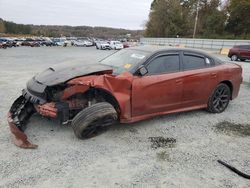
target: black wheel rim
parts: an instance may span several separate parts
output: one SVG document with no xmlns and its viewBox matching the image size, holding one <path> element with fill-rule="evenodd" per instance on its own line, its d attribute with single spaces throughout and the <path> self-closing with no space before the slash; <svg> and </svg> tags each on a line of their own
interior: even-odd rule
<svg viewBox="0 0 250 188">
<path fill-rule="evenodd" d="M 107 116 L 100 118 L 94 121 L 82 131 L 82 136 L 85 138 L 90 138 L 95 136 L 105 131 L 109 125 L 110 125 L 114 122 L 114 118 L 111 116 Z"/>
<path fill-rule="evenodd" d="M 214 94 L 213 99 L 213 105 L 214 109 L 218 112 L 222 112 L 227 106 L 229 102 L 230 96 L 230 92 L 227 87 L 223 86 L 222 86 L 218 88 L 217 89 Z"/>
</svg>

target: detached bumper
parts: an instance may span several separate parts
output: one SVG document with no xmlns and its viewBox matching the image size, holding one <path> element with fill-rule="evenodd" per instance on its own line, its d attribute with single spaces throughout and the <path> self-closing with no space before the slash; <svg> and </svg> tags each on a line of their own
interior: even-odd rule
<svg viewBox="0 0 250 188">
<path fill-rule="evenodd" d="M 11 133 L 13 137 L 13 141 L 16 146 L 23 148 L 27 148 L 32 149 L 37 148 L 37 145 L 33 144 L 32 143 L 28 141 L 28 139 L 26 135 L 23 131 L 25 127 L 26 124 L 31 116 L 35 111 L 35 110 L 32 103 L 31 103 L 22 96 L 21 96 L 15 100 L 10 109 L 10 110 L 7 115 L 7 119 Z"/>
<path fill-rule="evenodd" d="M 13 142 L 16 146 L 27 149 L 34 149 L 38 147 L 38 145 L 33 144 L 28 141 L 27 135 L 18 128 L 14 122 L 12 118 L 12 115 L 9 111 L 7 119 L 10 129 L 11 132 L 13 137 Z"/>
<path fill-rule="evenodd" d="M 35 104 L 33 98 L 27 97 L 27 95 L 23 95 L 16 99 L 12 105 L 10 110 L 7 115 L 7 119 L 11 133 L 13 137 L 13 141 L 16 146 L 23 148 L 30 149 L 34 149 L 38 147 L 37 145 L 33 144 L 28 140 L 27 136 L 24 132 L 25 127 L 28 122 L 30 117 L 36 112 L 45 117 L 52 118 L 60 118 L 61 123 L 67 123 L 69 119 L 69 105 L 68 103 L 60 102 L 56 102 L 58 103 L 53 102 L 41 104 Z"/>
</svg>

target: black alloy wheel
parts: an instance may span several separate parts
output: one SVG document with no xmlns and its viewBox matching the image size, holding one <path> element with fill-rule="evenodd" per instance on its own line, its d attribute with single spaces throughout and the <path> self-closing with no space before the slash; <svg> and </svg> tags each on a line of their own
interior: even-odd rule
<svg viewBox="0 0 250 188">
<path fill-rule="evenodd" d="M 208 111 L 212 112 L 213 113 L 220 113 L 224 111 L 227 107 L 229 103 L 231 96 L 231 92 L 229 86 L 223 83 L 222 83 L 218 85 L 214 91 L 214 92 L 210 98 L 209 97 L 208 106 Z"/>
</svg>

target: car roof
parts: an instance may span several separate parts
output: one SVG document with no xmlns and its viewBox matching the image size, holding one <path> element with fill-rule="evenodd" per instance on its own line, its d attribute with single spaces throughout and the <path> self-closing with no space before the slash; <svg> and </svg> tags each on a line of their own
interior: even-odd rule
<svg viewBox="0 0 250 188">
<path fill-rule="evenodd" d="M 250 45 L 236 45 L 232 47 L 236 48 L 247 47 L 250 47 Z"/>
<path fill-rule="evenodd" d="M 187 51 L 191 53 L 193 52 L 194 53 L 199 53 L 209 57 L 212 55 L 203 50 L 188 48 L 173 47 L 169 46 L 165 46 L 151 45 L 144 45 L 142 46 L 138 46 L 129 48 L 132 49 L 139 50 L 148 52 L 153 53 L 164 51 L 172 50 L 175 51 Z"/>
<path fill-rule="evenodd" d="M 215 61 L 219 63 L 220 63 L 224 62 L 215 56 L 203 50 L 190 48 L 184 48 L 168 46 L 150 45 L 142 45 L 144 46 L 139 46 L 128 48 L 128 50 L 131 49 L 143 51 L 148 52 L 152 55 L 159 52 L 174 51 L 184 51 L 186 52 L 199 54 L 203 56 L 207 57 L 214 60 Z"/>
</svg>

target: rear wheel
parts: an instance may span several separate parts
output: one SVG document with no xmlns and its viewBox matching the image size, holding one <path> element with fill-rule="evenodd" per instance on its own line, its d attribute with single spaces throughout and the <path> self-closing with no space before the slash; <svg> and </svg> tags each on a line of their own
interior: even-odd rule
<svg viewBox="0 0 250 188">
<path fill-rule="evenodd" d="M 213 93 L 210 97 L 208 101 L 208 105 L 207 110 L 212 113 L 220 113 L 224 111 L 227 107 L 229 103 L 231 95 L 231 92 L 229 86 L 223 83 L 220 83 L 215 89 Z"/>
<path fill-rule="evenodd" d="M 109 103 L 105 102 L 100 102 L 102 103 L 97 103 L 80 111 L 74 118 L 72 122 L 72 127 L 76 136 L 81 139 L 84 139 L 93 137 L 98 135 L 104 131 L 109 126 L 114 123 L 117 119 L 117 113 L 113 106 Z"/>
<path fill-rule="evenodd" d="M 233 61 L 237 61 L 238 60 L 238 56 L 234 54 L 234 55 L 231 56 L 231 60 Z"/>
</svg>

